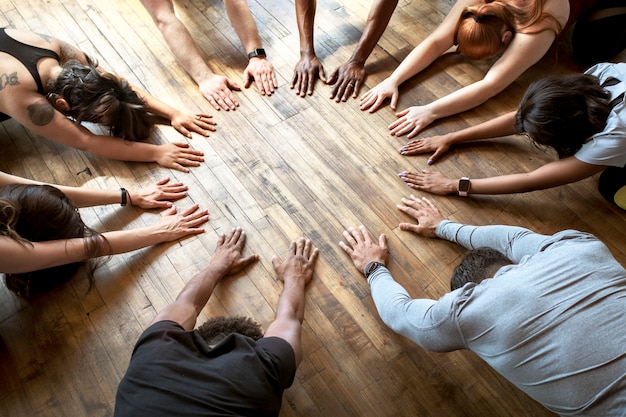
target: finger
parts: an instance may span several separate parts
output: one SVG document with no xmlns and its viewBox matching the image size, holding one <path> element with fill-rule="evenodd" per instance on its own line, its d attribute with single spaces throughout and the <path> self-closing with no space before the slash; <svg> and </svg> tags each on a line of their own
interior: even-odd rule
<svg viewBox="0 0 626 417">
<path fill-rule="evenodd" d="M 234 227 L 236 228 L 232 228 L 226 240 L 226 243 L 231 244 L 236 244 L 236 243 L 239 239 L 242 233 L 242 229 L 239 227 Z"/>
<path fill-rule="evenodd" d="M 331 94 L 329 98 L 332 99 L 334 99 L 339 93 L 341 86 L 341 84 L 339 83 L 335 83 L 332 89 Z"/>
<path fill-rule="evenodd" d="M 358 97 L 358 92 L 360 89 L 362 84 L 360 80 L 357 80 L 355 83 L 352 97 L 355 99 Z"/>
<path fill-rule="evenodd" d="M 352 255 L 353 251 L 353 249 L 345 243 L 342 240 L 341 242 L 340 240 L 339 245 L 347 254 Z"/>
<path fill-rule="evenodd" d="M 298 241 L 296 251 L 296 255 L 298 255 L 302 256 L 304 252 L 305 243 L 305 239 L 304 238 L 300 238 Z"/>
<path fill-rule="evenodd" d="M 356 228 L 352 227 L 349 230 L 354 239 L 359 246 L 361 244 L 363 239 L 360 233 Z"/>
<path fill-rule="evenodd" d="M 312 95 L 313 93 L 315 81 L 315 77 L 313 76 L 309 76 L 308 80 L 307 89 L 307 95 Z"/>
<path fill-rule="evenodd" d="M 365 243 L 369 245 L 372 242 L 371 237 L 371 236 L 368 231 L 364 226 L 365 225 L 360 225 L 359 228 L 361 232 Z"/>
<path fill-rule="evenodd" d="M 415 233 L 420 234 L 421 226 L 418 225 L 413 223 L 400 223 L 399 226 L 400 230 L 405 231 L 407 231 Z"/>
<path fill-rule="evenodd" d="M 184 216 L 188 216 L 194 212 L 198 210 L 199 206 L 198 202 L 181 211 L 183 212 L 180 213 Z"/>
<path fill-rule="evenodd" d="M 318 258 L 319 254 L 319 249 L 315 247 L 314 247 L 312 252 L 310 256 L 308 258 L 309 263 L 313 266 L 316 262 Z"/>
<path fill-rule="evenodd" d="M 282 262 L 277 256 L 273 256 L 272 259 L 272 265 L 276 273 L 279 269 L 282 264 Z"/>
<path fill-rule="evenodd" d="M 303 256 L 308 259 L 310 255 L 312 247 L 312 243 L 310 239 L 306 239 L 305 242 L 303 252 Z"/>
<path fill-rule="evenodd" d="M 156 185 L 159 186 L 167 184 L 170 180 L 170 178 L 168 177 L 166 177 L 162 179 L 158 181 L 157 181 Z M 180 183 L 181 185 L 183 184 L 181 183 Z"/>
<path fill-rule="evenodd" d="M 354 84 L 351 82 L 349 82 L 346 86 L 343 92 L 341 100 L 342 102 L 346 102 L 350 95 L 354 87 Z"/>
<path fill-rule="evenodd" d="M 247 257 L 243 258 L 242 257 L 239 261 L 242 267 L 244 267 L 257 261 L 258 261 L 259 257 L 258 254 L 254 254 Z"/>
<path fill-rule="evenodd" d="M 290 89 L 294 89 L 299 77 L 298 71 L 294 70 L 294 75 L 293 73 L 292 79 L 290 85 Z"/>
<path fill-rule="evenodd" d="M 223 233 L 221 233 L 218 239 L 217 246 L 218 247 L 222 246 L 224 244 L 226 237 L 227 236 Z"/>
<path fill-rule="evenodd" d="M 242 251 L 246 241 L 247 237 L 246 233 L 240 228 L 238 228 L 239 232 L 237 236 L 236 245 L 236 246 L 240 252 Z"/>
<path fill-rule="evenodd" d="M 391 102 L 390 105 L 391 109 L 395 110 L 397 108 L 397 104 L 398 100 L 399 97 L 397 93 L 394 93 L 391 98 Z"/>
<path fill-rule="evenodd" d="M 296 253 L 297 245 L 296 241 L 291 241 L 289 247 L 289 254 L 291 255 L 295 255 Z"/>
<path fill-rule="evenodd" d="M 420 129 L 419 130 L 416 126 L 407 136 L 409 139 L 416 136 L 419 133 Z"/>
<path fill-rule="evenodd" d="M 379 236 L 379 246 L 384 249 L 388 248 L 387 247 L 387 238 L 385 234 L 384 233 Z"/>
<path fill-rule="evenodd" d="M 326 82 L 326 83 L 330 85 L 334 84 L 337 80 L 338 76 L 338 69 L 336 69 L 331 75 Z"/>
<path fill-rule="evenodd" d="M 351 246 L 354 246 L 356 243 L 356 241 L 350 233 L 346 230 L 344 230 L 342 234 L 343 234 L 344 237 Z"/>
<path fill-rule="evenodd" d="M 172 205 L 169 209 L 164 211 L 161 215 L 164 216 L 172 215 L 176 214 L 177 210 L 176 206 L 174 205 Z"/>
</svg>

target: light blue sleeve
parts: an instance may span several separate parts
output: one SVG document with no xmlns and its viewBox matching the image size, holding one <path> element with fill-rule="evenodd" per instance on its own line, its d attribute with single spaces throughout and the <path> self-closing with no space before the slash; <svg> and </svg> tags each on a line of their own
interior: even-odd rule
<svg viewBox="0 0 626 417">
<path fill-rule="evenodd" d="M 532 255 L 543 249 L 549 242 L 553 241 L 553 236 L 541 235 L 523 227 L 498 225 L 480 226 L 465 225 L 458 223 L 446 220 L 439 223 L 436 229 L 436 235 L 440 238 L 454 242 L 468 249 L 473 249 L 481 247 L 488 247 L 499 251 L 504 254 L 515 263 L 519 263 L 524 256 Z"/>
<path fill-rule="evenodd" d="M 438 301 L 429 299 L 412 299 L 406 289 L 396 282 L 386 268 L 379 268 L 369 276 L 368 281 L 377 310 L 384 323 L 397 333 L 406 337 L 423 348 L 433 351 L 444 352 L 466 348 L 466 344 L 459 330 L 455 315 L 456 292 L 447 294 Z"/>
</svg>

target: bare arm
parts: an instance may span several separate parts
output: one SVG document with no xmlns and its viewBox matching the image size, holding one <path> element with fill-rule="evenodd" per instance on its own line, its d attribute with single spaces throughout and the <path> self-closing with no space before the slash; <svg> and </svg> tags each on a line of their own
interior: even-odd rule
<svg viewBox="0 0 626 417">
<path fill-rule="evenodd" d="M 228 236 L 222 234 L 219 238 L 215 252 L 211 258 L 208 267 L 201 271 L 188 282 L 179 294 L 176 300 L 156 316 L 152 323 L 165 320 L 170 320 L 176 322 L 186 330 L 190 330 L 194 328 L 198 316 L 208 301 L 218 283 L 225 277 L 238 272 L 259 258 L 257 254 L 246 257 L 242 256 L 246 238 L 245 233 L 239 228 L 234 228 Z"/>
<path fill-rule="evenodd" d="M 470 194 L 502 194 L 521 193 L 550 188 L 579 181 L 602 171 L 606 166 L 588 164 L 579 160 L 574 156 L 549 163 L 529 173 L 520 173 L 480 179 L 471 179 Z M 401 173 L 401 179 L 414 189 L 441 195 L 456 194 L 459 180 L 445 177 L 441 172 L 424 171 L 417 173 Z"/>
<path fill-rule="evenodd" d="M 318 249 L 313 247 L 311 241 L 301 238 L 297 243 L 292 241 L 289 248 L 290 256 L 283 264 L 276 256 L 271 260 L 279 278 L 284 284 L 283 290 L 278 301 L 275 321 L 270 324 L 264 336 L 269 337 L 279 337 L 287 341 L 293 347 L 296 360 L 296 367 L 302 361 L 301 326 L 304 316 L 305 300 L 305 287 L 312 278 L 317 258 L 319 254 Z"/>
<path fill-rule="evenodd" d="M 296 93 L 302 97 L 312 94 L 315 83 L 318 77 L 325 83 L 326 79 L 323 67 L 316 55 L 314 47 L 314 24 L 316 9 L 316 0 L 296 0 L 295 5 L 300 44 L 300 59 L 296 65 L 291 83 L 290 88 L 295 89 Z"/>
<path fill-rule="evenodd" d="M 475 3 L 475 0 L 459 0 L 452 8 L 441 24 L 409 54 L 393 72 L 389 77 L 362 96 L 360 100 L 360 109 L 373 112 L 379 108 L 387 98 L 391 99 L 391 108 L 396 110 L 397 102 L 399 97 L 398 88 L 402 83 L 423 70 L 453 46 L 456 24 L 464 7 Z"/>
<path fill-rule="evenodd" d="M 216 75 L 205 62 L 197 46 L 188 30 L 180 20 L 176 17 L 172 0 L 140 0 L 151 16 L 177 60 L 198 85 L 205 98 L 212 104 L 215 109 L 234 110 L 239 104 L 230 89 L 241 90 L 238 84 L 225 77 Z"/>
<path fill-rule="evenodd" d="M 493 119 L 456 132 L 452 132 L 442 135 L 413 140 L 409 142 L 398 151 L 403 155 L 414 155 L 429 152 L 434 152 L 428 161 L 429 165 L 433 163 L 453 146 L 456 144 L 511 135 L 515 133 L 514 124 L 515 124 L 516 110 Z"/>
<path fill-rule="evenodd" d="M 106 239 L 109 245 L 103 245 L 96 256 L 104 256 L 128 252 L 148 246 L 181 238 L 189 235 L 203 233 L 204 229 L 198 227 L 209 219 L 207 210 L 198 210 L 198 206 L 194 205 L 178 214 L 175 208 L 168 209 L 157 224 L 132 230 L 107 232 L 102 234 Z M 21 244 L 6 236 L 0 236 L 0 271 L 7 273 L 22 273 L 75 262 L 87 260 L 87 255 L 85 251 L 84 240 L 79 238 L 41 242 L 32 242 L 32 244 Z"/>
<path fill-rule="evenodd" d="M 365 63 L 384 32 L 398 3 L 398 0 L 374 0 L 366 21 L 364 30 L 352 55 L 347 62 L 335 70 L 327 82 L 334 85 L 330 98 L 338 101 L 346 101 L 352 91 L 353 98 L 357 98 L 359 90 L 363 84 L 365 77 Z"/>
<path fill-rule="evenodd" d="M 542 58 L 551 46 L 555 38 L 555 34 L 551 31 L 544 31 L 536 34 L 516 34 L 506 50 L 490 69 L 483 79 L 438 99 L 428 105 L 410 107 L 396 114 L 399 118 L 389 126 L 391 134 L 397 136 L 407 134 L 410 139 L 435 120 L 463 112 L 481 104 L 502 91 L 513 82 L 524 72 Z"/>
<path fill-rule="evenodd" d="M 246 54 L 257 48 L 262 48 L 262 42 L 255 22 L 246 0 L 225 0 L 224 2 L 229 19 L 239 38 L 244 48 Z M 244 71 L 244 87 L 248 88 L 254 80 L 259 91 L 262 95 L 271 95 L 278 86 L 275 76 L 273 67 L 266 58 L 258 57 L 250 59 L 248 65 Z"/>
</svg>

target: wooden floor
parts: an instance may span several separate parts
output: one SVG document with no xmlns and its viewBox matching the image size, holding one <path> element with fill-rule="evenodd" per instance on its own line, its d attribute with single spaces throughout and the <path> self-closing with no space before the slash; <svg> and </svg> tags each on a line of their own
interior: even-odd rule
<svg viewBox="0 0 626 417">
<path fill-rule="evenodd" d="M 410 191 L 395 175 L 402 170 L 425 168 L 427 156 L 403 157 L 396 151 L 407 140 L 390 137 L 387 127 L 396 117 L 388 106 L 374 114 L 360 112 L 355 99 L 340 105 L 328 99 L 330 87 L 318 84 L 313 97 L 299 98 L 288 87 L 299 52 L 293 0 L 249 1 L 280 84 L 276 95 L 262 98 L 253 88 L 237 94 L 242 106 L 235 112 L 215 112 L 176 62 L 138 0 L 2 0 L 0 8 L 0 25 L 47 33 L 75 43 L 106 67 L 177 107 L 213 113 L 219 129 L 207 139 L 196 137 L 188 142 L 205 153 L 205 163 L 186 174 L 149 164 L 115 162 L 54 144 L 25 130 L 12 120 L 0 124 L 0 170 L 43 181 L 97 188 L 144 186 L 166 176 L 190 186 L 189 197 L 177 204 L 182 208 L 196 202 L 209 209 L 212 217 L 204 235 L 115 257 L 98 270 L 96 287 L 88 293 L 82 281 L 66 286 L 41 301 L 26 304 L 3 288 L 0 292 L 0 414 L 10 416 L 112 416 L 116 387 L 125 372 L 134 342 L 158 311 L 172 301 L 187 280 L 207 264 L 218 234 L 240 224 L 249 235 L 247 253 L 258 252 L 261 261 L 237 278 L 223 282 L 202 315 L 247 314 L 266 326 L 272 321 L 281 287 L 270 264 L 273 254 L 284 256 L 290 240 L 306 235 L 321 249 L 316 275 L 308 290 L 303 337 L 305 357 L 292 388 L 285 392 L 281 416 L 552 416 L 470 353 L 431 354 L 388 330 L 377 315 L 367 285 L 337 244 L 345 227 L 364 224 L 375 234 L 388 234 L 392 274 L 416 297 L 439 297 L 448 290 L 449 275 L 464 251 L 450 243 L 423 239 L 399 230 L 397 224 L 409 219 L 394 207 Z M 597 177 L 573 185 L 521 195 L 467 198 L 433 197 L 435 204 L 453 220 L 477 224 L 516 224 L 549 234 L 568 227 L 592 232 L 602 238 L 621 262 L 626 264 L 626 214 L 606 203 L 596 191 Z M 450 8 L 453 0 L 401 0 L 388 28 L 368 62 L 367 89 L 384 79 L 419 41 L 432 31 Z M 247 61 L 220 0 L 180 0 L 178 10 L 216 71 L 239 81 Z M 435 166 L 445 174 L 476 177 L 531 170 L 555 158 L 521 139 L 505 138 L 492 142 L 458 148 Z M 318 0 L 315 46 L 328 74 L 350 57 L 370 7 L 370 0 Z M 403 86 L 399 109 L 418 103 L 425 103 L 480 78 L 487 66 L 451 54 Z M 527 85 L 543 74 L 576 71 L 560 47 L 504 92 L 477 109 L 436 123 L 423 134 L 436 134 L 478 123 L 513 109 Z M 112 206 L 81 210 L 87 224 L 103 231 L 155 223 L 160 213 Z M 167 125 L 154 134 L 154 143 L 186 140 Z"/>
</svg>

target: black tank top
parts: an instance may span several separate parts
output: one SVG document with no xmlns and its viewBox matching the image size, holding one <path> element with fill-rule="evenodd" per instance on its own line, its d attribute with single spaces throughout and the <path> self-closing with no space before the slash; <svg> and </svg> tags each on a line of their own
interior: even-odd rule
<svg viewBox="0 0 626 417">
<path fill-rule="evenodd" d="M 39 74 L 37 70 L 37 64 L 40 59 L 46 57 L 50 57 L 60 61 L 59 55 L 55 52 L 51 50 L 25 44 L 12 38 L 6 33 L 5 28 L 0 28 L 0 52 L 4 52 L 9 54 L 19 60 L 31 74 L 37 85 L 39 94 L 44 95 L 44 88 Z M 0 112 L 0 121 L 8 120 L 10 116 Z"/>
</svg>

